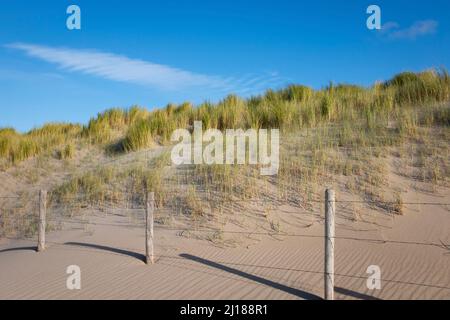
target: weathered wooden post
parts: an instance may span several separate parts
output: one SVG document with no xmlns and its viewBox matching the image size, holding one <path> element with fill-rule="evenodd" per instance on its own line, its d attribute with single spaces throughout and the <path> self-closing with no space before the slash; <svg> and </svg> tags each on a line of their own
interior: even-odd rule
<svg viewBox="0 0 450 320">
<path fill-rule="evenodd" d="M 38 233 L 38 252 L 44 251 L 45 249 L 45 241 L 46 219 L 46 211 L 47 195 L 47 191 L 45 190 L 40 190 L 39 195 L 39 212 Z"/>
<path fill-rule="evenodd" d="M 154 201 L 154 192 L 146 192 L 146 264 L 154 264 L 154 258 L 153 237 L 154 212 L 155 201 Z"/>
<path fill-rule="evenodd" d="M 325 275 L 324 273 L 325 279 L 325 300 L 334 300 L 334 254 L 335 232 L 335 194 L 334 190 L 327 189 L 325 193 Z"/>
</svg>

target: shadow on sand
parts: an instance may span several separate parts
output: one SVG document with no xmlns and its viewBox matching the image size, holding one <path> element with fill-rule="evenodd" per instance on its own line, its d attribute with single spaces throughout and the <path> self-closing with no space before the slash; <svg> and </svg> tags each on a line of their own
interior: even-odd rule
<svg viewBox="0 0 450 320">
<path fill-rule="evenodd" d="M 361 293 L 347 289 L 339 287 L 335 287 L 334 290 L 337 293 L 351 297 L 356 299 L 367 300 L 382 300 L 382 299 L 372 296 Z"/>
<path fill-rule="evenodd" d="M 95 249 L 111 252 L 122 255 L 129 256 L 134 258 L 145 262 L 145 256 L 142 254 L 135 252 L 127 250 L 111 247 L 107 246 L 88 243 L 72 242 L 66 242 L 65 245 L 76 246 Z"/>
<path fill-rule="evenodd" d="M 188 254 L 180 254 L 180 258 L 181 257 L 215 268 L 237 275 L 242 277 L 271 287 L 288 293 L 296 296 L 303 299 L 312 300 L 317 300 L 321 299 L 321 297 L 298 289 L 289 287 L 285 285 L 257 276 L 223 265 L 212 261 L 195 256 Z"/>
<path fill-rule="evenodd" d="M 35 246 L 30 246 L 26 247 L 19 247 L 11 248 L 0 250 L 0 253 L 10 252 L 17 251 L 37 251 L 37 247 Z"/>
</svg>

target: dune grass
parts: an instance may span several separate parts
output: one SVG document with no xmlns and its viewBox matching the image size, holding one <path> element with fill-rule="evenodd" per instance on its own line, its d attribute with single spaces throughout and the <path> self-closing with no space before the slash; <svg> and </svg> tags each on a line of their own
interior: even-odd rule
<svg viewBox="0 0 450 320">
<path fill-rule="evenodd" d="M 218 195 L 221 200 L 263 198 L 273 201 L 284 200 L 309 209 L 309 201 L 321 198 L 325 184 L 341 184 L 339 188 L 359 197 L 376 209 L 403 215 L 404 206 L 401 192 L 394 191 L 388 175 L 392 170 L 399 175 L 435 186 L 450 185 L 450 151 L 448 143 L 450 139 L 450 79 L 446 70 L 431 70 L 420 73 L 402 73 L 385 82 L 368 87 L 331 83 L 319 91 L 305 86 L 292 85 L 280 90 L 269 90 L 263 94 L 245 99 L 232 94 L 217 103 L 204 102 L 196 107 L 189 103 L 169 104 L 164 108 L 151 111 L 137 107 L 126 109 L 114 108 L 99 114 L 86 125 L 52 123 L 22 134 L 11 128 L 0 129 L 0 168 L 14 166 L 27 159 L 47 154 L 68 162 L 85 146 L 92 145 L 106 151 L 113 146 L 118 152 L 127 153 L 149 148 L 158 144 L 168 144 L 173 130 L 180 128 L 192 129 L 194 121 L 202 121 L 204 128 L 216 128 L 222 130 L 233 128 L 281 128 L 280 170 L 275 177 L 263 177 L 259 175 L 259 166 L 221 165 L 195 165 L 181 170 L 185 176 L 174 183 L 168 167 L 170 163 L 167 153 L 145 164 L 109 165 L 72 175 L 62 183 L 50 190 L 49 205 L 57 207 L 75 205 L 79 208 L 83 206 L 109 204 L 120 206 L 129 203 L 143 205 L 146 190 L 154 191 L 158 207 L 177 202 L 187 214 L 199 219 L 214 211 L 208 208 L 208 198 Z M 14 210 L 4 209 L 2 215 L 21 215 L 33 209 Z M 29 236 L 35 232 L 35 225 L 31 223 L 20 228 Z M 5 224 L 1 229 L 7 233 L 15 226 Z M 178 190 L 179 194 L 167 193 L 168 188 Z M 392 169 L 388 166 L 392 157 L 395 161 Z M 231 210 L 225 206 L 219 210 Z M 273 223 L 273 228 L 281 227 Z"/>
<path fill-rule="evenodd" d="M 138 163 L 125 166 L 119 165 L 113 165 L 99 166 L 98 168 L 82 173 L 73 175 L 63 183 L 55 187 L 51 190 L 49 199 L 52 204 L 59 205 L 65 205 L 71 203 L 79 205 L 100 205 L 106 203 L 118 205 L 122 205 L 127 202 L 142 205 L 145 198 L 146 189 L 154 192 L 158 204 L 163 205 L 166 198 L 164 191 L 163 178 L 163 170 L 169 163 L 169 153 L 163 153 L 162 155 L 147 163 Z"/>
<path fill-rule="evenodd" d="M 81 126 L 73 124 L 65 124 L 54 123 L 43 126 L 42 128 L 34 129 L 25 134 L 18 133 L 11 129 L 4 129 L 0 130 L 0 158 L 5 159 L 12 164 L 16 164 L 22 161 L 45 152 L 54 151 L 55 148 L 69 141 L 77 140 L 81 133 Z"/>
<path fill-rule="evenodd" d="M 116 143 L 122 152 L 130 152 L 150 147 L 155 143 L 168 143 L 173 130 L 177 128 L 190 128 L 196 120 L 202 121 L 205 128 L 229 129 L 234 128 L 278 128 L 284 131 L 289 131 L 336 123 L 348 123 L 364 121 L 368 128 L 381 124 L 387 125 L 394 115 L 405 132 L 410 132 L 417 124 L 418 120 L 407 114 L 410 107 L 418 107 L 426 117 L 426 124 L 448 126 L 450 122 L 450 111 L 446 108 L 437 108 L 431 112 L 425 108 L 450 100 L 450 78 L 446 70 L 432 70 L 416 73 L 404 72 L 385 82 L 376 84 L 368 88 L 343 84 L 331 84 L 320 90 L 314 90 L 306 86 L 292 85 L 278 91 L 268 90 L 265 94 L 244 99 L 231 94 L 216 104 L 206 102 L 196 107 L 187 102 L 180 105 L 169 104 L 164 108 L 150 112 L 137 106 L 127 109 L 114 108 L 99 114 L 85 126 L 70 124 L 49 124 L 21 135 L 11 128 L 0 129 L 0 159 L 12 164 L 16 164 L 31 157 L 47 152 L 53 152 L 64 143 L 86 141 L 91 144 L 108 146 Z"/>
<path fill-rule="evenodd" d="M 415 125 L 413 118 L 407 116 L 405 110 L 411 107 L 429 106 L 450 100 L 450 80 L 447 71 L 430 70 L 420 73 L 403 73 L 384 83 L 378 83 L 371 87 L 367 88 L 344 84 L 336 85 L 331 84 L 323 89 L 316 91 L 308 87 L 292 85 L 279 91 L 268 90 L 264 95 L 243 99 L 231 94 L 217 104 L 204 103 L 195 108 L 188 104 L 183 104 L 179 106 L 169 105 L 164 109 L 155 111 L 147 118 L 131 127 L 123 142 L 125 151 L 135 151 L 149 146 L 150 136 L 155 140 L 166 142 L 175 128 L 188 128 L 197 120 L 202 121 L 204 128 L 216 128 L 222 130 L 234 128 L 277 128 L 287 131 L 300 129 L 333 123 L 364 121 L 368 128 L 380 125 L 387 125 L 394 112 L 398 120 L 403 122 L 402 129 L 408 130 Z M 448 109 L 442 108 L 429 117 L 428 124 L 448 125 Z"/>
</svg>

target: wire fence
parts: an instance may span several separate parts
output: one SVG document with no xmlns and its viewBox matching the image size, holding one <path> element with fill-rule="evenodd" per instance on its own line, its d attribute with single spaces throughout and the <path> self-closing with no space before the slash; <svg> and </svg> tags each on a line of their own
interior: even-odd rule
<svg viewBox="0 0 450 320">
<path fill-rule="evenodd" d="M 141 230 L 148 228 L 148 206 L 127 204 L 120 206 L 114 203 L 96 203 L 88 205 L 77 204 L 78 198 L 70 198 L 72 202 L 62 205 L 58 203 L 52 203 L 45 209 L 48 214 L 45 220 L 47 225 L 60 226 L 66 224 L 72 228 L 76 225 L 80 228 L 93 227 L 118 228 L 133 228 Z M 343 241 L 365 242 L 377 245 L 391 245 L 433 247 L 450 253 L 450 243 L 427 241 L 388 239 L 381 239 L 359 236 L 344 236 L 328 235 L 308 233 L 288 232 L 273 230 L 268 231 L 259 229 L 242 231 L 230 230 L 225 230 L 221 228 L 196 225 L 173 226 L 161 224 L 155 219 L 156 240 L 161 232 L 176 232 L 180 235 L 193 232 L 197 233 L 210 234 L 218 233 L 226 235 L 239 235 L 247 237 L 256 236 L 302 238 Z M 225 270 L 233 272 L 245 277 L 247 275 L 240 269 L 252 268 L 251 273 L 247 277 L 253 280 L 260 279 L 255 274 L 256 270 L 273 270 L 322 275 L 325 271 L 321 270 L 303 269 L 269 265 L 242 263 L 230 261 L 208 261 L 209 266 L 221 266 Z M 32 205 L 15 205 L 16 209 L 28 209 L 27 213 L 21 216 L 0 215 L 0 228 L 8 224 L 14 227 L 23 224 L 33 225 L 38 224 L 41 216 L 36 213 L 42 208 L 37 201 L 33 201 Z M 269 204 L 276 210 L 279 206 L 293 203 L 285 200 L 281 201 L 266 198 L 260 199 L 231 199 L 218 201 L 214 196 L 221 192 L 208 192 L 209 198 L 195 197 L 199 201 L 224 204 L 230 206 L 240 203 L 251 204 L 256 204 L 260 207 Z M 433 283 L 428 283 L 391 278 L 383 278 L 382 282 L 392 284 L 444 290 L 450 290 L 450 286 Z M 93 221 L 96 216 L 91 216 L 92 211 L 108 211 L 121 212 L 120 216 L 130 218 L 130 213 L 135 214 L 134 218 L 119 222 L 102 219 L 98 221 Z M 209 260 L 185 254 L 176 256 L 172 255 L 156 254 L 152 253 L 152 260 L 157 258 L 157 264 L 166 260 L 191 260 L 203 263 Z M 138 256 L 133 248 L 115 248 L 99 245 L 86 245 L 90 250 L 96 249 L 108 254 L 121 254 L 132 252 L 134 257 Z M 362 275 L 334 272 L 325 274 L 332 277 L 366 280 L 368 275 Z M 175 201 L 175 204 L 170 202 L 157 208 L 155 214 L 156 218 L 165 210 L 174 213 L 179 202 Z M 450 202 L 405 202 L 404 204 L 415 206 L 449 206 Z M 370 204 L 369 200 L 335 200 L 336 205 L 353 203 Z M 78 243 L 68 242 L 47 241 L 48 244 L 67 247 L 75 247 Z M 272 274 L 269 278 L 295 286 L 304 285 L 283 278 L 277 277 Z M 317 199 L 308 199 L 309 203 L 319 203 L 324 204 L 325 200 Z M 192 222 L 189 215 L 182 215 L 186 219 L 178 219 L 179 222 Z M 180 196 L 180 190 L 165 193 Z M 66 214 L 71 210 L 78 210 L 77 215 Z M 22 199 L 19 197 L 8 197 L 8 199 Z M 78 212 L 82 210 L 85 214 L 81 215 Z M 8 252 L 8 248 L 0 252 Z M 153 226 L 152 228 L 152 242 L 153 240 Z M 17 239 L 13 237 L 6 237 L 10 239 Z M 182 266 L 189 268 L 193 266 Z"/>
<path fill-rule="evenodd" d="M 229 201 L 238 202 L 272 202 L 273 200 L 277 200 L 281 201 L 284 199 L 270 198 L 261 199 L 253 198 L 243 199 L 235 198 L 229 196 L 223 198 L 226 200 L 233 198 Z M 364 203 L 368 204 L 377 202 L 378 203 L 391 204 L 396 202 L 392 201 L 388 201 L 362 200 L 338 200 L 338 199 L 334 201 L 337 203 Z M 403 204 L 416 205 L 426 205 L 449 206 L 450 202 L 402 202 Z M 162 191 L 161 194 L 164 195 L 179 195 L 180 197 L 182 191 Z M 72 197 L 59 197 L 58 200 L 69 200 L 78 201 L 84 198 Z M 0 199 L 15 199 L 20 200 L 24 198 L 20 196 L 0 196 Z M 315 200 L 313 199 L 305 200 L 312 203 L 323 203 L 324 201 L 323 199 L 319 199 Z M 206 199 L 197 196 L 196 198 L 200 200 L 204 200 Z M 100 203 L 104 203 L 107 201 L 98 201 Z M 208 193 L 212 193 L 209 190 Z M 217 191 L 216 193 L 221 193 Z M 96 201 L 91 201 L 95 203 Z"/>
<path fill-rule="evenodd" d="M 281 232 L 241 231 L 235 231 L 219 229 L 205 228 L 197 228 L 156 226 L 154 230 L 161 230 L 187 232 L 201 232 L 212 233 L 217 232 L 225 234 L 232 234 L 249 236 L 256 235 L 254 236 L 287 237 L 312 238 L 325 238 L 321 235 Z M 355 241 L 369 242 L 373 244 L 397 244 L 408 245 L 429 246 L 441 248 L 450 251 L 450 243 L 446 244 L 446 243 L 411 241 L 395 240 L 371 238 L 342 236 L 334 236 L 333 239 Z M 128 228 L 135 228 L 142 229 L 145 227 L 145 223 L 115 223 L 93 222 L 87 220 L 63 219 L 55 218 L 57 219 L 47 219 L 47 222 L 57 223 L 78 224 L 83 225 L 115 227 Z M 4 237 L 8 239 L 18 239 L 11 237 Z M 37 222 L 38 218 L 33 220 Z M 7 217 L 5 220 L 9 220 Z"/>
<path fill-rule="evenodd" d="M 134 228 L 144 228 L 146 206 L 133 204 L 121 205 L 103 202 L 80 205 L 77 197 L 63 198 L 74 202 L 68 203 L 55 203 L 47 207 L 47 223 L 58 223 L 75 224 Z M 201 202 L 207 208 L 212 205 L 225 211 L 233 211 L 241 208 L 233 208 L 237 204 L 258 205 L 256 209 L 246 208 L 250 211 L 255 210 L 263 210 L 263 205 L 269 205 L 273 211 L 284 205 L 292 205 L 294 202 L 281 199 L 224 199 L 204 198 L 197 196 L 192 199 Z M 273 230 L 267 232 L 255 231 L 233 231 L 209 227 L 200 227 L 196 225 L 188 225 L 184 227 L 175 227 L 157 223 L 155 225 L 155 230 L 167 230 L 185 232 L 191 231 L 200 232 L 219 232 L 225 234 L 297 237 L 319 238 L 324 236 L 286 232 L 281 232 Z M 38 202 L 33 200 L 31 206 L 21 206 L 9 207 L 8 210 L 27 210 L 24 215 L 5 215 L 5 210 L 0 209 L 0 227 L 4 226 L 7 222 L 20 224 L 26 222 L 33 224 L 39 222 L 38 207 Z M 176 218 L 178 222 L 193 222 L 190 216 L 185 210 L 185 203 L 178 198 L 161 206 L 156 206 L 156 216 L 166 210 L 170 216 Z M 344 237 L 336 236 L 335 239 L 343 240 L 364 241 L 382 244 L 392 243 L 397 244 L 434 246 L 448 249 L 450 244 L 414 241 L 406 241 L 356 237 Z M 107 223 L 90 221 L 93 215 L 103 212 L 109 212 L 121 212 L 125 216 L 133 214 L 133 223 Z M 450 212 L 450 203 L 444 202 L 422 202 L 403 202 L 402 205 L 419 206 L 434 206 L 447 207 L 446 210 Z M 344 200 L 336 199 L 335 204 L 370 204 L 375 202 L 368 200 Z M 324 204 L 325 200 L 319 199 L 307 199 L 305 204 Z M 180 190 L 170 192 L 164 192 L 165 195 L 181 196 Z M 318 217 L 322 217 L 319 211 L 302 212 L 306 214 L 314 214 Z M 375 201 L 378 203 L 395 204 L 393 201 Z M 10 199 L 21 199 L 21 197 L 6 197 Z M 209 192 L 211 197 L 216 192 Z M 299 211 L 293 211 L 294 215 Z"/>
<path fill-rule="evenodd" d="M 127 212 L 136 211 L 145 212 L 145 207 L 142 199 L 142 204 L 138 204 L 130 202 L 120 205 L 114 202 L 102 201 L 90 201 L 88 200 L 84 203 L 80 203 L 80 198 L 74 197 L 63 197 L 58 200 L 71 201 L 64 203 L 53 203 L 47 207 L 49 212 L 60 212 L 53 218 L 49 218 L 47 221 L 56 220 L 69 222 L 68 218 L 72 219 L 75 216 L 69 215 L 64 215 L 68 210 L 89 211 L 105 211 L 110 210 Z M 309 199 L 301 198 L 294 201 L 276 197 L 266 198 L 252 198 L 244 199 L 231 197 L 215 198 L 220 192 L 209 191 L 205 193 L 206 197 L 198 196 L 189 196 L 191 200 L 199 201 L 207 207 L 211 205 L 223 206 L 224 209 L 232 209 L 235 204 L 244 204 L 269 205 L 276 210 L 279 207 L 283 205 L 294 205 L 299 202 L 310 205 L 315 204 L 324 204 L 325 199 Z M 9 206 L 7 209 L 0 207 L 0 221 L 13 220 L 36 220 L 38 217 L 37 213 L 38 201 L 32 200 L 24 205 Z M 169 199 L 166 203 L 160 206 L 156 205 L 157 209 L 162 210 L 169 210 L 177 211 L 177 208 L 183 208 L 185 199 L 176 197 L 185 197 L 182 191 L 168 191 L 161 194 L 176 196 L 172 199 Z M 398 202 L 392 201 L 354 200 L 337 199 L 333 202 L 337 204 L 351 204 L 355 203 L 360 204 L 395 204 Z M 435 206 L 446 207 L 450 206 L 449 202 L 419 202 L 402 202 L 403 205 L 420 206 Z M 6 211 L 13 211 L 15 210 L 26 210 L 26 214 L 17 216 L 3 214 Z M 0 197 L 1 198 L 24 200 L 19 196 Z M 450 208 L 446 208 L 449 212 Z"/>
</svg>

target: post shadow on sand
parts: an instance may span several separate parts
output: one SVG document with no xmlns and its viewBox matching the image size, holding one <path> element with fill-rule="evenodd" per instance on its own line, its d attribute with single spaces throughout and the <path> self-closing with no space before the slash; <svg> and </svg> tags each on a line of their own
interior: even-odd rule
<svg viewBox="0 0 450 320">
<path fill-rule="evenodd" d="M 318 300 L 323 298 L 316 295 L 294 288 L 285 285 L 254 275 L 217 263 L 212 261 L 195 256 L 188 254 L 180 254 L 180 258 L 181 257 L 212 267 L 231 273 L 268 286 L 288 293 L 296 296 L 303 299 L 312 300 Z"/>
<path fill-rule="evenodd" d="M 202 258 L 188 254 L 180 254 L 180 257 L 187 259 L 234 274 L 248 279 L 274 288 L 305 299 L 314 300 L 323 299 L 316 295 L 297 289 L 254 275 Z M 117 254 L 129 256 L 145 262 L 145 256 L 142 254 L 127 250 L 101 245 L 88 243 L 74 242 L 66 242 L 65 245 L 84 247 L 107 251 Z M 358 299 L 369 300 L 381 300 L 381 299 L 368 295 L 339 287 L 335 287 L 335 292 L 344 295 Z M 9 248 L 0 250 L 0 253 L 19 251 L 37 251 L 37 246 L 27 246 L 25 247 L 21 247 Z"/>
<path fill-rule="evenodd" d="M 372 296 L 354 291 L 347 289 L 339 287 L 335 287 L 334 290 L 337 293 L 351 297 L 358 299 L 365 300 L 382 300 L 382 299 Z"/>
<path fill-rule="evenodd" d="M 65 245 L 76 246 L 95 249 L 112 252 L 116 254 L 119 254 L 129 256 L 145 262 L 145 255 L 135 252 L 127 250 L 112 247 L 101 245 L 88 243 L 72 242 L 66 242 Z"/>
<path fill-rule="evenodd" d="M 21 247 L 9 248 L 0 250 L 0 253 L 10 252 L 17 251 L 33 251 L 37 252 L 37 246 L 29 246 L 25 247 Z"/>
</svg>

